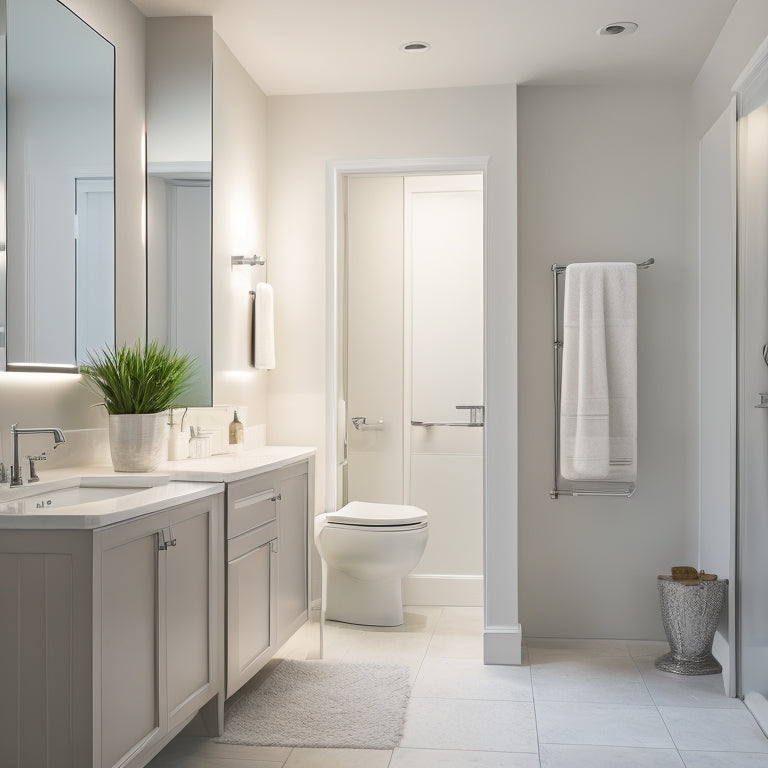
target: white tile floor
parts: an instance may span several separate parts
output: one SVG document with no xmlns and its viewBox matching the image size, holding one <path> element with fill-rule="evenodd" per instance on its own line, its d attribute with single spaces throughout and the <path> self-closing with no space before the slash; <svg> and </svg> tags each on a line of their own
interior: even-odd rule
<svg viewBox="0 0 768 768">
<path fill-rule="evenodd" d="M 333 660 L 407 664 L 412 670 L 413 688 L 401 747 L 394 750 L 352 750 L 233 746 L 182 734 L 150 763 L 150 768 L 494 768 L 747 768 L 768 768 L 768 741 L 740 701 L 724 697 L 720 676 L 684 677 L 656 671 L 652 661 L 668 649 L 666 643 L 643 642 L 527 639 L 522 667 L 483 666 L 482 661 L 482 608 L 408 607 L 404 626 L 392 629 L 359 627 L 328 622 L 326 626 L 325 657 Z M 278 654 L 288 658 L 312 658 L 316 656 L 318 624 L 307 624 Z"/>
</svg>

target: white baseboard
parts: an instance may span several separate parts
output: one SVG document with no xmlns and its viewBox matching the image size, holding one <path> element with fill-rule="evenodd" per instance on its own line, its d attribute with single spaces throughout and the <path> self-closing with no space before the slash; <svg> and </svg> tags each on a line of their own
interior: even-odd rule
<svg viewBox="0 0 768 768">
<path fill-rule="evenodd" d="M 728 639 L 723 636 L 719 630 L 714 635 L 712 653 L 722 667 L 722 677 L 725 696 L 735 696 L 735 686 L 732 686 L 733 681 L 731 677 L 730 660 L 730 649 Z"/>
<path fill-rule="evenodd" d="M 403 604 L 408 605 L 462 606 L 483 606 L 484 592 L 482 575 L 422 574 L 411 574 L 403 579 Z"/>
<path fill-rule="evenodd" d="M 518 624 L 510 627 L 504 627 L 486 628 L 484 632 L 484 664 L 489 665 L 520 665 L 522 661 L 522 627 Z"/>
</svg>

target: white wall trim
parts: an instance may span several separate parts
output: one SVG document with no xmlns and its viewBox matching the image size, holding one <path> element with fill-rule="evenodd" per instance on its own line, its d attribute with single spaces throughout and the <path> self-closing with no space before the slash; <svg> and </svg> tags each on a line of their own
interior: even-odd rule
<svg viewBox="0 0 768 768">
<path fill-rule="evenodd" d="M 732 91 L 738 95 L 739 101 L 739 117 L 744 116 L 757 107 L 764 103 L 768 97 L 768 38 L 766 38 L 759 47 L 733 85 Z"/>
<path fill-rule="evenodd" d="M 518 624 L 512 627 L 486 627 L 484 634 L 484 663 L 491 665 L 519 665 L 522 661 L 522 627 Z"/>
<path fill-rule="evenodd" d="M 483 607 L 484 579 L 482 575 L 463 574 L 411 574 L 403 579 L 403 602 L 407 605 L 464 606 Z"/>
</svg>

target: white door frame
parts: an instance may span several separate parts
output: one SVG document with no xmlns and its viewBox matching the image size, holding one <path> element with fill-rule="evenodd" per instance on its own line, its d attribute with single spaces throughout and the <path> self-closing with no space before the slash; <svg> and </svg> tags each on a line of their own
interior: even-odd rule
<svg viewBox="0 0 768 768">
<path fill-rule="evenodd" d="M 335 511 L 337 507 L 337 453 L 338 386 L 337 377 L 339 349 L 337 332 L 339 316 L 338 273 L 340 194 L 344 177 L 355 175 L 444 175 L 466 173 L 483 174 L 483 263 L 484 267 L 483 288 L 484 319 L 483 324 L 483 401 L 487 403 L 487 343 L 488 305 L 487 266 L 488 252 L 487 175 L 489 158 L 485 156 L 457 158 L 328 161 L 326 169 L 326 422 L 325 511 Z M 485 523 L 487 514 L 488 482 L 487 469 L 488 431 L 483 429 L 483 494 L 484 554 L 487 548 L 488 527 Z M 487 587 L 487 561 L 483 557 L 483 577 Z"/>
<path fill-rule="evenodd" d="M 338 391 L 337 378 L 338 352 L 337 344 L 338 304 L 339 298 L 337 294 L 339 234 L 338 230 L 340 191 L 343 178 L 350 175 L 371 174 L 393 175 L 479 173 L 483 175 L 484 199 L 487 193 L 487 179 L 488 157 L 482 157 L 328 161 L 326 169 L 326 415 L 326 486 L 325 511 L 335 511 L 337 500 L 337 426 Z M 484 265 L 487 258 L 488 247 L 487 224 L 487 212 L 484 211 Z M 486 379 L 486 355 L 484 354 L 483 370 L 484 390 Z M 484 302 L 487 294 L 487 287 L 484 279 Z"/>
</svg>

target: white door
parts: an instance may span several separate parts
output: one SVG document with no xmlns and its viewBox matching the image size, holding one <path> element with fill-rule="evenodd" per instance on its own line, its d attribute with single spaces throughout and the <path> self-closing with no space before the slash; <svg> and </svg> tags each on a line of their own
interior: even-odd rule
<svg viewBox="0 0 768 768">
<path fill-rule="evenodd" d="M 346 394 L 346 435 L 348 442 L 348 500 L 415 504 L 429 511 L 429 543 L 416 572 L 428 575 L 426 580 L 458 587 L 455 599 L 427 592 L 423 598 L 437 603 L 454 599 L 461 604 L 479 603 L 482 597 L 483 339 L 483 198 L 482 175 L 350 177 L 347 186 L 346 331 L 347 382 L 339 389 Z M 471 592 L 463 591 L 455 577 L 466 577 Z"/>
</svg>

